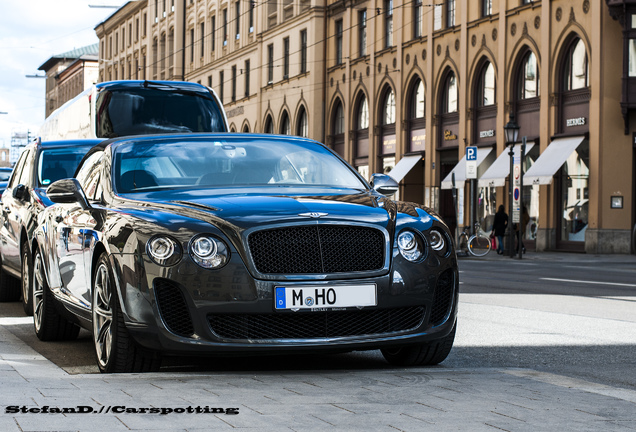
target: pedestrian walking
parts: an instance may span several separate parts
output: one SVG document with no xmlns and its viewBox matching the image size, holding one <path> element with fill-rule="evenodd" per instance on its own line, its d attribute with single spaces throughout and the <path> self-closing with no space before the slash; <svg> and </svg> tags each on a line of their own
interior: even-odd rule
<svg viewBox="0 0 636 432">
<path fill-rule="evenodd" d="M 493 233 L 497 239 L 497 254 L 504 255 L 504 245 L 503 238 L 505 234 L 506 229 L 508 225 L 508 216 L 505 212 L 503 205 L 500 205 L 496 214 L 495 215 L 493 225 Z"/>
</svg>

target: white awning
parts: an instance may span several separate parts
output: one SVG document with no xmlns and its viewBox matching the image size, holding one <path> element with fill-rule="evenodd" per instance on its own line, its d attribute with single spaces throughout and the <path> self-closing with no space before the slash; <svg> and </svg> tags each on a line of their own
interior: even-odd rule
<svg viewBox="0 0 636 432">
<path fill-rule="evenodd" d="M 403 156 L 394 167 L 388 174 L 397 182 L 399 183 L 410 171 L 423 157 L 420 155 Z"/>
<path fill-rule="evenodd" d="M 554 175 L 561 167 L 582 142 L 586 138 L 583 136 L 577 136 L 573 137 L 559 138 L 553 140 L 546 149 L 524 175 L 523 180 L 524 185 L 546 185 L 551 184 Z"/>
<path fill-rule="evenodd" d="M 455 174 L 455 182 L 456 188 L 463 188 L 466 177 L 466 158 L 464 156 L 442 182 L 441 185 L 441 189 L 452 189 L 452 175 Z M 479 178 L 482 173 L 487 170 L 494 160 L 495 159 L 493 149 L 492 147 L 477 148 L 477 177 Z"/>
<path fill-rule="evenodd" d="M 505 181 L 509 174 L 510 168 L 510 160 L 509 149 L 507 146 L 504 151 L 499 155 L 495 161 L 478 180 L 478 187 L 500 187 L 505 185 Z M 515 144 L 514 149 L 514 156 L 519 158 L 521 150 L 521 144 Z M 525 154 L 527 155 L 534 145 L 534 141 L 526 142 L 526 147 Z"/>
</svg>

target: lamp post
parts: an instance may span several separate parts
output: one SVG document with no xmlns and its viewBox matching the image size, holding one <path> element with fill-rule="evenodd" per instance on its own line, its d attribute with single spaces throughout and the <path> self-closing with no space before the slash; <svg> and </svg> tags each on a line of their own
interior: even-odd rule
<svg viewBox="0 0 636 432">
<path fill-rule="evenodd" d="M 508 225 L 509 229 L 508 249 L 510 257 L 514 257 L 514 239 L 513 237 L 514 233 L 512 228 L 513 198 L 513 182 L 514 146 L 517 141 L 520 127 L 514 120 L 514 114 L 511 112 L 509 122 L 504 127 L 504 134 L 506 143 L 509 147 L 510 168 L 509 173 L 510 173 L 509 178 L 509 221 Z"/>
</svg>

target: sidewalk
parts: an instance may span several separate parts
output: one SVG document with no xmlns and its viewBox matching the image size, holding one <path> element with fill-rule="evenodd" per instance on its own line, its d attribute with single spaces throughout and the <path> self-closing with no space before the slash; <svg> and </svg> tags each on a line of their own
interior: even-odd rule
<svg viewBox="0 0 636 432">
<path fill-rule="evenodd" d="M 520 260 L 518 253 L 512 259 L 507 252 L 503 255 L 499 255 L 492 249 L 485 257 L 461 256 L 458 254 L 458 259 L 481 260 L 513 260 L 521 261 L 525 260 L 540 261 L 560 261 L 573 263 L 600 262 L 623 264 L 633 263 L 636 267 L 636 255 L 622 254 L 592 254 L 571 252 L 551 251 L 543 251 L 539 252 L 531 251 L 527 251 Z"/>
<path fill-rule="evenodd" d="M 248 370 L 194 373 L 169 373 L 103 375 L 99 374 L 68 374 L 24 344 L 8 330 L 12 319 L 6 319 L 0 327 L 0 428 L 3 432 L 65 430 L 91 431 L 184 430 L 323 431 L 327 429 L 349 431 L 475 431 L 550 431 L 554 430 L 599 431 L 636 431 L 636 391 L 608 386 L 530 369 L 510 368 L 453 368 L 442 365 L 430 368 L 363 367 L 286 370 Z M 65 408 L 67 413 L 51 413 Z M 471 308 L 459 308 L 465 314 Z"/>
</svg>

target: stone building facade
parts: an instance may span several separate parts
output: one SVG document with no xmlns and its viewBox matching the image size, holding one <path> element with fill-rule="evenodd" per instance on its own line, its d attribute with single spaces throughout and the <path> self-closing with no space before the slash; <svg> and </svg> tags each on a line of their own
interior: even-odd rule
<svg viewBox="0 0 636 432">
<path fill-rule="evenodd" d="M 451 226 L 466 226 L 475 218 L 488 231 L 496 208 L 509 205 L 509 150 L 519 155 L 521 137 L 526 137 L 522 202 L 528 213 L 528 222 L 522 225 L 526 248 L 583 251 L 594 253 L 629 252 L 635 221 L 635 161 L 633 116 L 624 77 L 632 70 L 630 43 L 623 38 L 631 29 L 630 1 L 552 0 L 447 0 L 440 2 L 373 0 L 279 0 L 275 1 L 145 0 L 128 3 L 95 29 L 100 39 L 100 79 L 183 79 L 209 85 L 221 96 L 233 131 L 283 133 L 307 136 L 326 143 L 362 173 L 389 172 L 400 180 L 400 198 L 424 203 L 437 210 Z M 465 153 L 468 146 L 478 147 L 477 180 L 465 181 Z M 512 120 L 520 126 L 518 143 L 509 146 L 504 137 L 504 126 Z M 454 173 L 456 194 L 451 191 Z"/>
<path fill-rule="evenodd" d="M 98 81 L 98 46 L 94 44 L 72 50 L 61 54 L 55 55 L 50 58 L 37 69 L 44 71 L 46 75 L 46 90 L 45 117 L 48 117 L 52 112 L 77 95 Z"/>
</svg>

